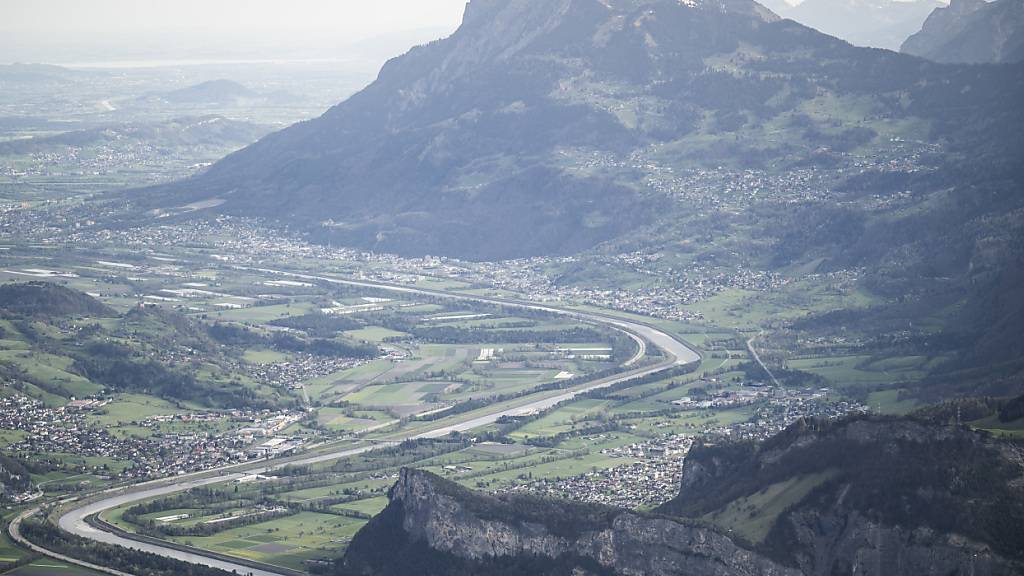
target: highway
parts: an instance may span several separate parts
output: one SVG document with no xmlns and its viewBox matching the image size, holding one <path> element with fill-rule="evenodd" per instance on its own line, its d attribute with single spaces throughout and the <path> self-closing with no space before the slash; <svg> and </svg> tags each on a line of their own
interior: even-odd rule
<svg viewBox="0 0 1024 576">
<path fill-rule="evenodd" d="M 454 293 L 367 281 L 318 276 L 266 269 L 247 269 L 255 271 L 311 281 L 317 281 L 459 300 L 482 302 L 549 312 L 615 328 L 630 335 L 639 345 L 638 354 L 623 364 L 624 369 L 634 365 L 645 355 L 647 342 L 659 348 L 665 353 L 665 359 L 657 364 L 624 372 L 587 383 L 571 389 L 541 393 L 502 404 L 493 410 L 439 421 L 403 436 L 389 437 L 393 442 L 409 439 L 442 437 L 452 432 L 468 431 L 494 422 L 503 416 L 523 415 L 546 409 L 584 393 L 628 380 L 700 361 L 700 355 L 678 339 L 651 325 L 596 313 L 584 312 L 521 301 Z M 287 465 L 304 465 L 348 457 L 372 450 L 377 446 L 369 445 L 356 448 L 347 448 L 283 462 L 268 461 L 266 466 L 237 471 L 237 466 L 222 469 L 219 476 L 208 477 L 210 471 L 181 477 L 178 481 L 153 481 L 117 490 L 107 497 L 65 512 L 59 519 L 60 527 L 70 533 L 97 541 L 145 551 L 163 556 L 252 576 L 290 576 L 286 571 L 276 572 L 268 568 L 260 569 L 203 554 L 198 551 L 187 551 L 163 546 L 153 542 L 142 542 L 96 528 L 85 521 L 88 517 L 133 502 L 174 493 L 205 485 L 237 479 L 244 475 L 270 472 Z M 9 531 L 13 534 L 18 530 L 18 522 L 13 522 Z"/>
</svg>

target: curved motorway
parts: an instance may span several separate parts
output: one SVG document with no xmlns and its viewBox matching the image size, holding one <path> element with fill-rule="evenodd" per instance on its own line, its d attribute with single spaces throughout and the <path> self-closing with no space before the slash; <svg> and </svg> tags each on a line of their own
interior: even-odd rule
<svg viewBox="0 0 1024 576">
<path fill-rule="evenodd" d="M 463 420 L 458 417 L 432 423 L 427 428 L 388 438 L 393 441 L 408 439 L 441 437 L 455 431 L 466 431 L 492 423 L 504 416 L 522 415 L 546 409 L 580 394 L 628 380 L 699 361 L 701 356 L 682 341 L 651 325 L 596 313 L 583 312 L 522 301 L 454 293 L 367 281 L 336 278 L 265 269 L 250 269 L 255 271 L 300 279 L 388 290 L 397 292 L 518 307 L 570 316 L 582 321 L 610 326 L 630 335 L 641 345 L 638 354 L 622 366 L 631 366 L 643 357 L 647 342 L 664 351 L 666 359 L 657 364 L 596 380 L 572 389 L 540 393 L 502 404 L 494 410 L 468 414 Z M 171 483 L 164 481 L 149 482 L 111 492 L 110 496 L 66 512 L 59 519 L 60 527 L 70 533 L 99 542 L 118 545 L 184 561 L 254 576 L 288 576 L 288 571 L 273 571 L 272 567 L 258 568 L 205 554 L 198 550 L 185 550 L 132 539 L 94 527 L 87 522 L 87 518 L 108 510 L 133 502 L 174 493 L 205 485 L 232 480 L 248 474 L 268 472 L 286 465 L 302 465 L 344 458 L 371 450 L 376 446 L 368 446 L 344 449 L 267 465 L 241 472 L 226 468 L 220 470 L 220 475 L 209 477 L 210 471 L 183 477 Z M 11 522 L 11 534 L 18 529 L 17 522 Z"/>
</svg>

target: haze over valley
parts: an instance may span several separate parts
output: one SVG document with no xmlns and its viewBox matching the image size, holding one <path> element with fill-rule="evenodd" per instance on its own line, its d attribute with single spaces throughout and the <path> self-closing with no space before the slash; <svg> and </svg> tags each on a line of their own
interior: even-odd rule
<svg viewBox="0 0 1024 576">
<path fill-rule="evenodd" d="M 0 495 L 4 503 L 0 573 L 18 576 L 431 575 L 1024 575 L 1024 330 L 1023 59 L 1020 0 L 758 3 L 753 0 L 430 0 L 177 3 L 45 0 L 0 4 Z"/>
</svg>

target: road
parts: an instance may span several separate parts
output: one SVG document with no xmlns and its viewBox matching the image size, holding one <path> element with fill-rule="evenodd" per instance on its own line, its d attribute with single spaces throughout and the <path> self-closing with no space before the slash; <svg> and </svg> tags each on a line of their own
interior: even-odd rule
<svg viewBox="0 0 1024 576">
<path fill-rule="evenodd" d="M 466 431 L 492 423 L 504 416 L 521 415 L 543 410 L 584 393 L 631 379 L 699 361 L 701 356 L 683 342 L 651 325 L 595 313 L 585 312 L 514 300 L 451 293 L 405 286 L 294 273 L 267 269 L 254 269 L 261 272 L 301 279 L 387 290 L 403 293 L 496 304 L 549 312 L 616 328 L 628 334 L 639 343 L 638 353 L 625 363 L 624 368 L 634 365 L 645 355 L 648 342 L 665 352 L 666 359 L 658 364 L 600 379 L 574 389 L 502 404 L 500 408 L 453 423 L 440 421 L 428 429 L 388 440 L 442 437 L 456 431 Z M 306 465 L 348 457 L 372 450 L 374 445 L 321 454 L 283 463 L 269 463 L 264 467 L 243 472 L 223 470 L 222 475 L 211 477 L 183 477 L 180 481 L 161 485 L 151 482 L 122 489 L 109 497 L 66 512 L 59 520 L 60 527 L 70 533 L 96 541 L 123 546 L 189 562 L 255 576 L 284 576 L 277 572 L 254 568 L 222 559 L 162 546 L 155 543 L 137 541 L 95 528 L 86 522 L 87 517 L 133 502 L 174 493 L 205 485 L 233 480 L 247 474 L 271 472 L 286 465 Z M 17 522 L 12 522 L 11 532 L 17 531 Z"/>
<path fill-rule="evenodd" d="M 748 350 L 755 361 L 770 378 L 775 386 L 781 388 L 781 385 L 774 375 L 761 359 L 754 345 L 755 341 L 764 334 L 764 330 L 761 330 L 758 334 L 747 340 L 746 343 Z"/>
<path fill-rule="evenodd" d="M 34 508 L 23 512 L 11 521 L 8 531 L 11 538 L 16 543 L 33 551 L 47 556 L 56 560 L 66 562 L 70 564 L 82 566 L 101 573 L 106 573 L 115 576 L 133 576 L 129 574 L 62 555 L 50 552 L 43 548 L 32 543 L 22 536 L 20 528 L 22 521 L 26 518 L 39 512 L 40 508 Z"/>
</svg>

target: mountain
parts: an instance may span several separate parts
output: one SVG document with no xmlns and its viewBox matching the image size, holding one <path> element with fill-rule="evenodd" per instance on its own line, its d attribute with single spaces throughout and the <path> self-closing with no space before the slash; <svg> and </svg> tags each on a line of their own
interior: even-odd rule
<svg viewBox="0 0 1024 576">
<path fill-rule="evenodd" d="M 646 185 L 645 163 L 603 161 L 655 151 L 679 167 L 732 166 L 738 168 L 834 166 L 843 150 L 878 149 L 902 133 L 879 139 L 878 130 L 908 130 L 948 144 L 951 153 L 971 155 L 972 161 L 935 163 L 937 170 L 979 169 L 978 155 L 988 155 L 1007 170 L 1021 117 L 1022 70 L 995 71 L 933 65 L 892 53 L 855 47 L 791 21 L 784 21 L 751 0 L 680 2 L 676 0 L 472 0 L 461 27 L 451 37 L 415 49 L 387 63 L 373 84 L 317 119 L 295 125 L 224 159 L 193 180 L 133 193 L 130 198 L 140 214 L 218 197 L 217 212 L 258 217 L 308 232 L 310 239 L 411 255 L 436 254 L 483 260 L 575 253 L 661 223 L 691 217 L 686 207 Z M 807 110 L 833 109 L 837 102 L 855 103 L 834 114 L 808 119 Z"/>
<path fill-rule="evenodd" d="M 934 10 L 944 7 L 945 3 L 935 0 L 806 0 L 792 7 L 783 1 L 777 1 L 768 6 L 785 18 L 789 18 L 822 32 L 845 40 L 855 45 L 896 50 L 912 34 L 920 30 L 922 24 Z"/>
<path fill-rule="evenodd" d="M 948 7 L 936 9 L 924 23 L 920 31 L 908 38 L 901 48 L 901 52 L 940 62 L 987 63 L 1024 62 L 1024 3 L 1020 0 L 997 0 L 990 2 L 983 0 L 953 0 Z"/>
<path fill-rule="evenodd" d="M 474 574 L 578 574 L 609 575 L 757 574 L 792 575 L 859 574 L 870 576 L 981 574 L 1010 576 L 1024 570 L 1024 470 L 1021 445 L 962 428 L 919 419 L 858 416 L 838 421 L 801 421 L 762 444 L 730 443 L 697 445 L 685 461 L 680 495 L 653 513 L 641 513 L 601 506 L 525 496 L 493 496 L 475 493 L 429 473 L 405 469 L 389 493 L 390 505 L 356 535 L 334 573 L 345 576 L 416 574 L 427 576 Z"/>
</svg>

